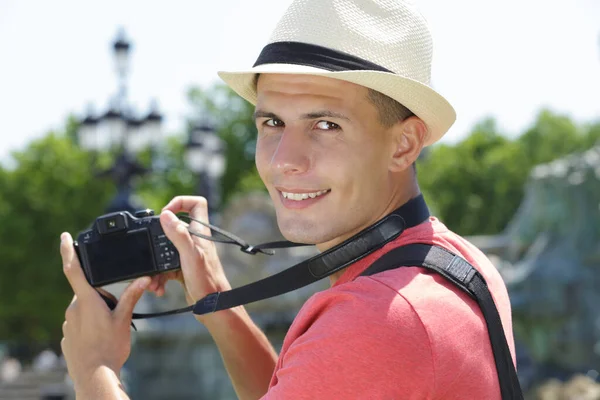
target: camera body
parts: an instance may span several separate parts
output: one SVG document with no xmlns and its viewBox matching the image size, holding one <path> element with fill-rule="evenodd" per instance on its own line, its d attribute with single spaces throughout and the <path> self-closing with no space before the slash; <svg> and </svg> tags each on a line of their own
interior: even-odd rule
<svg viewBox="0 0 600 400">
<path fill-rule="evenodd" d="M 90 229 L 80 233 L 74 245 L 80 262 L 88 281 L 93 287 L 97 287 L 113 283 L 180 269 L 179 255 L 175 247 L 167 238 L 162 229 L 159 218 L 152 210 L 136 211 L 135 216 L 126 211 L 110 213 L 97 218 Z"/>
</svg>

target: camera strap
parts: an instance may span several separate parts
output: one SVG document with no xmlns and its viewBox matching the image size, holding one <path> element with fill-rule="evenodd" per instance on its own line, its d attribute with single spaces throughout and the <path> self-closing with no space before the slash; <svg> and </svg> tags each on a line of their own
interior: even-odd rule
<svg viewBox="0 0 600 400">
<path fill-rule="evenodd" d="M 396 238 L 406 229 L 421 224 L 431 215 L 422 195 L 419 195 L 369 227 L 343 242 L 320 254 L 299 263 L 281 272 L 249 284 L 223 292 L 212 293 L 197 301 L 195 305 L 170 311 L 155 313 L 133 314 L 133 319 L 143 319 L 182 313 L 191 311 L 198 316 L 266 299 L 290 292 L 311 284 L 347 267 L 370 254 Z M 190 234 L 209 240 L 240 246 L 241 250 L 249 254 L 263 253 L 272 254 L 271 249 L 308 245 L 284 241 L 273 242 L 252 246 L 231 233 L 204 222 L 185 217 L 208 227 L 226 238 L 224 239 L 201 234 L 190 229 Z"/>
<path fill-rule="evenodd" d="M 277 249 L 304 246 L 311 246 L 312 244 L 297 243 L 288 241 L 280 241 L 272 242 L 256 245 L 250 245 L 242 239 L 235 235 L 225 230 L 213 225 L 194 218 L 186 214 L 178 215 L 180 219 L 186 219 L 200 224 L 211 229 L 212 235 L 205 235 L 188 228 L 189 234 L 211 241 L 226 244 L 238 245 L 241 251 L 248 254 L 253 255 L 260 253 L 267 255 L 272 255 L 275 253 L 273 249 Z M 216 233 L 226 238 L 222 239 L 213 235 Z"/>
</svg>

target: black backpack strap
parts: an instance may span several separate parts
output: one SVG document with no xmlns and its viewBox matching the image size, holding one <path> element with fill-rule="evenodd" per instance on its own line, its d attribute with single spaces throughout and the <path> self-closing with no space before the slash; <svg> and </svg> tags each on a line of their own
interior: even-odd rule
<svg viewBox="0 0 600 400">
<path fill-rule="evenodd" d="M 452 253 L 441 247 L 424 244 L 411 244 L 396 248 L 385 254 L 362 273 L 363 276 L 373 275 L 380 272 L 401 267 L 422 267 L 439 273 L 477 301 L 484 317 L 487 325 L 498 375 L 502 398 L 504 400 L 522 400 L 523 396 L 520 385 L 512 359 L 498 311 L 484 279 L 478 271 L 469 263 L 461 257 Z"/>
</svg>

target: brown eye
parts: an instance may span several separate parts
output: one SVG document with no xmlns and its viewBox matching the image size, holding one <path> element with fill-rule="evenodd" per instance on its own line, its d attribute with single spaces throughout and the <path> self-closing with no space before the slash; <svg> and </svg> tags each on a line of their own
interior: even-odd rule
<svg viewBox="0 0 600 400">
<path fill-rule="evenodd" d="M 323 130 L 335 130 L 340 129 L 340 126 L 332 122 L 328 121 L 320 121 L 315 125 L 316 127 L 317 128 Z"/>
<path fill-rule="evenodd" d="M 264 125 L 271 127 L 283 127 L 284 125 L 283 121 L 276 119 L 269 119 L 264 122 Z"/>
</svg>

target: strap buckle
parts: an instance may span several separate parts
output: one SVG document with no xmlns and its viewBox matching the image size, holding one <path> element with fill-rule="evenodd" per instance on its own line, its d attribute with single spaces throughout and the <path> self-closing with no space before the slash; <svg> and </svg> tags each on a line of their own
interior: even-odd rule
<svg viewBox="0 0 600 400">
<path fill-rule="evenodd" d="M 261 249 L 256 249 L 254 246 L 250 245 L 240 246 L 240 251 L 244 252 L 244 253 L 252 255 L 256 255 L 260 250 Z"/>
</svg>

